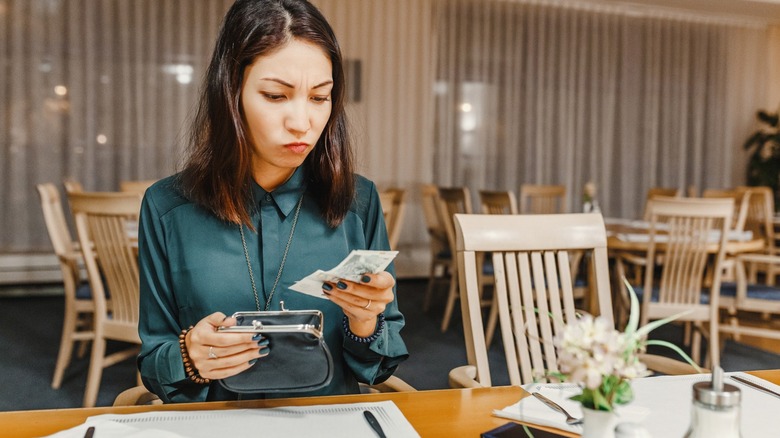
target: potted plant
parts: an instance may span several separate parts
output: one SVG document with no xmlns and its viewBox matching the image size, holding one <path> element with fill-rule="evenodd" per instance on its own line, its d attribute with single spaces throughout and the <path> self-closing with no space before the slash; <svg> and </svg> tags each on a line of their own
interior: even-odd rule
<svg viewBox="0 0 780 438">
<path fill-rule="evenodd" d="M 761 123 L 761 127 L 747 140 L 743 146 L 745 150 L 751 151 L 747 167 L 747 185 L 752 186 L 766 186 L 771 188 L 774 194 L 776 210 L 780 205 L 780 170 L 780 111 L 772 113 L 762 110 L 757 112 L 757 117 Z"/>
</svg>

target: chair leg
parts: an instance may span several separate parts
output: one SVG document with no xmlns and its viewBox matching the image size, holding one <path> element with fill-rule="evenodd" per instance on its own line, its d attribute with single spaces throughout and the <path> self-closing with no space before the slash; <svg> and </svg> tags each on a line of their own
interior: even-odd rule
<svg viewBox="0 0 780 438">
<path fill-rule="evenodd" d="M 86 386 L 83 404 L 83 407 L 93 407 L 95 406 L 103 370 L 103 360 L 105 356 L 106 341 L 96 333 L 96 337 L 93 341 L 93 344 Z"/>
<path fill-rule="evenodd" d="M 720 365 L 720 350 L 721 346 L 719 340 L 719 333 L 718 326 L 717 322 L 709 324 L 709 336 L 708 361 L 708 367 L 712 369 Z"/>
<path fill-rule="evenodd" d="M 701 357 L 701 332 L 695 328 L 692 330 L 691 353 L 691 357 L 694 362 L 698 364 L 703 363 L 700 361 Z"/>
<path fill-rule="evenodd" d="M 729 324 L 734 330 L 731 335 L 732 339 L 738 343 L 741 339 L 741 335 L 738 331 L 739 321 L 737 317 L 736 311 L 729 310 L 729 314 L 728 319 Z"/>
<path fill-rule="evenodd" d="M 452 315 L 454 308 L 455 302 L 458 297 L 457 275 L 453 272 L 450 280 L 450 284 L 446 306 L 441 328 L 442 333 L 446 332 L 449 326 Z"/>
<path fill-rule="evenodd" d="M 73 334 L 75 333 L 77 321 L 77 315 L 73 311 L 66 309 L 64 316 L 60 347 L 55 367 L 54 375 L 50 386 L 54 389 L 59 389 L 63 378 L 64 372 L 70 362 L 74 343 Z"/>
<path fill-rule="evenodd" d="M 438 266 L 436 262 L 432 262 L 430 271 L 429 275 L 429 279 L 424 297 L 423 306 L 423 311 L 426 312 L 428 311 L 430 307 L 431 299 L 434 287 L 438 279 L 437 274 L 436 276 Z"/>
</svg>

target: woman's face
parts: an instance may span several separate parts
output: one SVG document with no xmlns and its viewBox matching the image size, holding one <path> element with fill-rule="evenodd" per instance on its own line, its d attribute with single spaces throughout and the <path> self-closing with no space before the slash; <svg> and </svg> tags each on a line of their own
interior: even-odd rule
<svg viewBox="0 0 780 438">
<path fill-rule="evenodd" d="M 241 106 L 254 150 L 252 161 L 253 175 L 257 183 L 266 190 L 273 190 L 284 182 L 304 160 L 314 147 L 327 123 L 331 113 L 332 67 L 329 57 L 319 46 L 294 38 L 290 43 L 267 55 L 261 56 L 245 69 L 241 95 Z"/>
</svg>

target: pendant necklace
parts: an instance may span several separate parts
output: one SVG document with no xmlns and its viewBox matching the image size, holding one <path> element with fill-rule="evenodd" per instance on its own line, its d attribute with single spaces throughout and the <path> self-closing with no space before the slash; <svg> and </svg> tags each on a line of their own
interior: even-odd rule
<svg viewBox="0 0 780 438">
<path fill-rule="evenodd" d="M 283 255 L 279 269 L 270 293 L 265 304 L 264 310 L 268 310 L 272 301 L 276 288 L 280 280 L 293 237 L 303 200 L 303 193 L 298 201 L 289 236 Z M 257 291 L 252 269 L 248 250 L 243 229 L 244 225 L 240 224 L 240 231 L 243 248 L 247 264 L 250 279 L 256 305 L 257 311 L 261 310 L 259 297 Z"/>
</svg>

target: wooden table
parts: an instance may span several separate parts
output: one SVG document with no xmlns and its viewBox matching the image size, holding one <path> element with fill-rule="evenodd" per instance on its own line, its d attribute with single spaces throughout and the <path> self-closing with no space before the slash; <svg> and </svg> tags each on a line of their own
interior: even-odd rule
<svg viewBox="0 0 780 438">
<path fill-rule="evenodd" d="M 610 222 L 608 217 L 606 225 L 608 237 L 607 246 L 610 251 L 622 252 L 645 253 L 649 246 L 649 241 L 639 241 L 625 240 L 618 237 L 622 234 L 649 234 L 649 224 L 643 223 L 643 221 L 632 221 L 639 226 L 632 226 L 630 222 L 626 223 L 621 222 Z M 754 238 L 749 240 L 727 240 L 726 245 L 725 252 L 730 255 L 748 252 L 755 252 L 762 251 L 765 247 L 765 241 L 761 238 Z M 709 249 L 713 253 L 717 251 L 717 243 L 713 243 Z M 659 250 L 663 250 L 665 245 L 659 241 L 658 246 Z M 665 233 L 662 231 L 657 231 L 661 234 Z M 613 217 L 612 221 L 616 221 Z"/>
<path fill-rule="evenodd" d="M 492 411 L 515 403 L 529 394 L 519 387 L 504 386 L 488 388 L 440 390 L 305 398 L 225 402 L 212 402 L 143 406 L 86 408 L 0 412 L 0 435 L 18 437 L 37 437 L 47 435 L 82 424 L 88 417 L 103 414 L 128 414 L 155 411 L 211 410 L 245 408 L 251 408 L 368 402 L 391 400 L 396 404 L 421 437 L 477 437 L 481 433 L 510 421 L 492 416 Z M 780 369 L 776 370 L 754 371 L 749 373 L 780 385 Z M 563 433 L 574 438 L 579 435 Z"/>
</svg>

